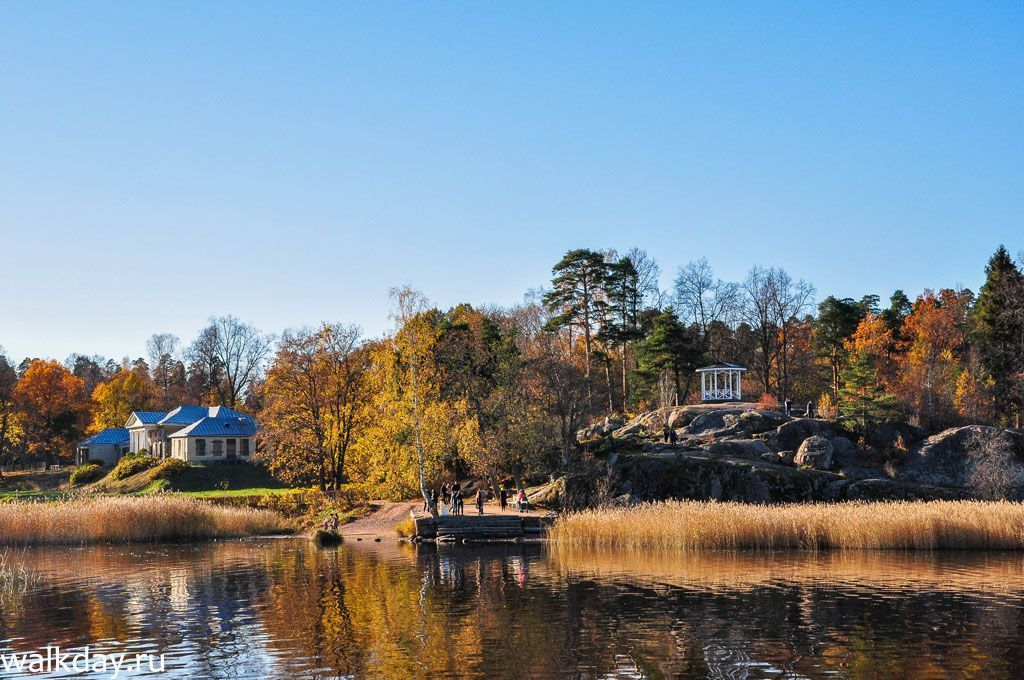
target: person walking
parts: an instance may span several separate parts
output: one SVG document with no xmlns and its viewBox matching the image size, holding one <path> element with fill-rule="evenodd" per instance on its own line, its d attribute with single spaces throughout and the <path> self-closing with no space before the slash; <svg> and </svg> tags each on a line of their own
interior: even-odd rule
<svg viewBox="0 0 1024 680">
<path fill-rule="evenodd" d="M 462 501 L 461 488 L 458 482 L 455 482 L 451 488 L 451 501 L 453 509 L 453 514 L 458 515 L 462 515 Z"/>
<path fill-rule="evenodd" d="M 476 496 L 476 504 L 478 511 L 479 516 L 484 514 L 485 493 L 482 484 L 478 489 Z"/>
<path fill-rule="evenodd" d="M 507 490 L 503 486 L 499 490 L 499 500 L 500 508 L 502 512 L 506 511 L 507 507 L 508 494 Z"/>
</svg>

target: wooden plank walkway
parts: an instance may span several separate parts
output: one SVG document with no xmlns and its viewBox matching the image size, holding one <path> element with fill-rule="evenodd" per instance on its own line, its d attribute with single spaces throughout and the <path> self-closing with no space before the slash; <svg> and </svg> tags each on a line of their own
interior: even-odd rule
<svg viewBox="0 0 1024 680">
<path fill-rule="evenodd" d="M 532 514 L 502 514 L 480 515 L 444 515 L 434 518 L 426 514 L 414 513 L 413 517 L 416 525 L 416 536 L 421 539 L 443 541 L 476 540 L 509 540 L 533 537 L 538 538 L 543 537 L 554 518 Z"/>
</svg>

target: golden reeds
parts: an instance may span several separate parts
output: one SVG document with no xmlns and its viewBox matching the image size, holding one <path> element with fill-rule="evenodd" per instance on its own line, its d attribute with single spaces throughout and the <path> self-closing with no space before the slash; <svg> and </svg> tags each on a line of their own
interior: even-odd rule
<svg viewBox="0 0 1024 680">
<path fill-rule="evenodd" d="M 959 501 L 760 505 L 689 501 L 647 504 L 628 508 L 597 509 L 560 516 L 548 536 L 561 545 L 664 550 L 798 549 L 811 550 L 1024 550 L 1024 505 L 1018 503 Z"/>
<path fill-rule="evenodd" d="M 0 504 L 0 544 L 19 545 L 149 542 L 253 536 L 287 531 L 287 524 L 281 516 L 269 511 L 244 508 L 217 506 L 184 496 L 156 495 L 141 497 L 124 496 L 77 499 L 43 503 L 19 502 Z"/>
</svg>

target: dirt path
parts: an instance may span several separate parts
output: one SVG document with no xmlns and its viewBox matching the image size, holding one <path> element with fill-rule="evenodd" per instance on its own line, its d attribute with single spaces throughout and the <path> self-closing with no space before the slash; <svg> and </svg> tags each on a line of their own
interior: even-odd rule
<svg viewBox="0 0 1024 680">
<path fill-rule="evenodd" d="M 401 521 L 409 517 L 409 511 L 422 508 L 422 501 L 403 501 L 401 502 L 382 502 L 377 510 L 368 515 L 350 523 L 343 525 L 339 528 L 339 533 L 344 536 L 365 536 L 396 537 L 394 527 Z"/>
</svg>

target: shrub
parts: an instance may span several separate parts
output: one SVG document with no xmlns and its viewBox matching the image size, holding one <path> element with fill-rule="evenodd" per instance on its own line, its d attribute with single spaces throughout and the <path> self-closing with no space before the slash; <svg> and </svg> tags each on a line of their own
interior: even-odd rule
<svg viewBox="0 0 1024 680">
<path fill-rule="evenodd" d="M 141 452 L 137 454 L 128 454 L 123 456 L 111 472 L 110 477 L 115 480 L 121 480 L 144 471 L 155 466 L 158 462 L 147 455 L 142 455 Z"/>
<path fill-rule="evenodd" d="M 817 405 L 817 413 L 820 418 L 829 419 L 835 419 L 838 415 L 838 409 L 835 401 L 830 394 L 824 393 L 819 399 Z"/>
<path fill-rule="evenodd" d="M 764 392 L 760 397 L 756 405 L 758 409 L 763 410 L 778 411 L 780 408 L 780 403 L 777 397 L 769 392 Z"/>
<path fill-rule="evenodd" d="M 104 470 L 103 466 L 97 463 L 85 463 L 75 467 L 70 475 L 70 483 L 75 486 L 95 481 L 104 476 Z"/>
<path fill-rule="evenodd" d="M 157 465 L 153 475 L 153 479 L 169 479 L 183 472 L 189 468 L 189 464 L 182 460 L 177 458 L 169 458 L 162 461 Z"/>
<path fill-rule="evenodd" d="M 397 523 L 395 527 L 395 531 L 400 537 L 407 538 L 412 537 L 416 532 L 415 522 L 410 516 Z"/>
<path fill-rule="evenodd" d="M 314 534 L 313 539 L 316 545 L 321 547 L 330 546 L 335 546 L 341 544 L 343 540 L 341 535 L 335 532 L 319 529 Z"/>
</svg>

